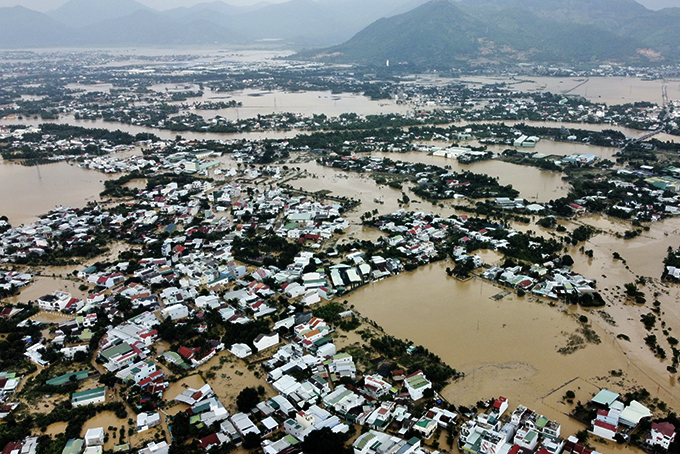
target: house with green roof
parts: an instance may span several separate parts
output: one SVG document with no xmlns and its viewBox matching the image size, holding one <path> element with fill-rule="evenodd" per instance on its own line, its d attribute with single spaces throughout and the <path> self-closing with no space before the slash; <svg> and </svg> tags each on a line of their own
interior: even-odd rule
<svg viewBox="0 0 680 454">
<path fill-rule="evenodd" d="M 189 370 L 190 366 L 186 364 L 182 358 L 178 353 L 171 351 L 167 351 L 163 353 L 163 357 L 169 362 L 174 364 L 180 367 L 184 370 Z"/>
<path fill-rule="evenodd" d="M 67 442 L 63 450 L 62 449 L 62 454 L 80 454 L 82 450 L 84 443 L 84 439 L 71 439 L 67 441 Z"/>
<path fill-rule="evenodd" d="M 87 379 L 89 375 L 89 370 L 80 370 L 82 371 L 73 372 L 64 374 L 46 381 L 46 384 L 52 386 L 60 386 L 71 383 L 74 381 L 81 381 Z"/>
<path fill-rule="evenodd" d="M 408 376 L 404 380 L 404 384 L 411 398 L 415 401 L 422 399 L 426 390 L 432 388 L 432 384 L 425 376 L 421 369 L 420 370 Z"/>
<path fill-rule="evenodd" d="M 403 440 L 385 433 L 372 430 L 359 436 L 353 444 L 354 454 L 380 454 L 384 453 L 401 454 L 410 454 L 419 452 L 420 446 L 420 439 L 414 437 L 408 440 Z"/>
<path fill-rule="evenodd" d="M 105 387 L 102 387 L 83 391 L 72 394 L 71 398 L 71 402 L 73 407 L 85 406 L 85 405 L 101 403 L 105 401 L 106 389 Z"/>
</svg>

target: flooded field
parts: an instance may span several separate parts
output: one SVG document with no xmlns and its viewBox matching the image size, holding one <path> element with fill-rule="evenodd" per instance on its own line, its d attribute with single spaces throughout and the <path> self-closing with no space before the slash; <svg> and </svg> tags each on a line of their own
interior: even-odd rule
<svg viewBox="0 0 680 454">
<path fill-rule="evenodd" d="M 185 377 L 178 381 L 171 384 L 169 388 L 164 391 L 164 398 L 168 401 L 173 401 L 178 395 L 182 394 L 185 390 L 189 388 L 198 389 L 204 385 L 205 385 L 205 382 L 201 376 L 197 374 Z"/>
<path fill-rule="evenodd" d="M 273 139 L 282 139 L 291 138 L 301 133 L 295 130 L 285 131 L 251 132 L 230 134 L 222 133 L 213 133 L 182 131 L 181 132 L 151 128 L 114 122 L 107 122 L 101 119 L 93 120 L 76 119 L 71 115 L 67 115 L 55 120 L 29 119 L 25 118 L 21 120 L 17 118 L 7 117 L 0 119 L 0 125 L 8 125 L 21 124 L 31 126 L 38 126 L 44 123 L 66 124 L 88 128 L 101 128 L 115 131 L 118 130 L 132 134 L 144 134 L 155 135 L 163 140 L 174 140 L 177 136 L 188 137 L 196 139 L 209 140 L 225 140 L 246 139 L 250 140 Z"/>
<path fill-rule="evenodd" d="M 237 413 L 236 398 L 242 389 L 246 387 L 252 387 L 256 388 L 264 384 L 264 378 L 255 376 L 253 371 L 250 371 L 242 360 L 239 360 L 229 353 L 225 351 L 216 356 L 200 368 L 206 378 L 208 373 L 211 372 L 215 374 L 214 378 L 208 378 L 208 382 L 211 386 L 219 399 L 231 414 Z M 275 395 L 273 389 L 269 386 L 264 386 L 265 394 L 260 398 L 267 399 Z"/>
<path fill-rule="evenodd" d="M 559 142 L 548 140 L 540 140 L 537 144 L 531 151 L 536 153 L 540 153 L 549 156 L 553 155 L 558 156 L 569 156 L 576 153 L 583 154 L 593 154 L 602 160 L 607 159 L 615 161 L 614 154 L 620 150 L 618 148 L 583 145 L 577 143 Z M 509 148 L 515 148 L 505 145 L 487 145 L 488 150 L 498 154 Z M 473 141 L 470 145 L 479 146 L 479 142 Z M 464 142 L 462 145 L 466 145 Z"/>
<path fill-rule="evenodd" d="M 501 292 L 500 288 L 477 279 L 464 282 L 445 276 L 446 263 L 437 263 L 415 272 L 405 273 L 396 278 L 374 283 L 355 292 L 348 299 L 361 314 L 375 321 L 387 332 L 425 346 L 454 368 L 465 373 L 465 378 L 444 389 L 443 397 L 460 404 L 473 404 L 478 400 L 500 395 L 508 397 L 513 405 L 521 403 L 558 419 L 568 434 L 583 428 L 565 416 L 571 408 L 561 400 L 567 389 L 575 390 L 578 399 L 587 400 L 601 386 L 618 387 L 614 379 L 609 378 L 609 371 L 621 369 L 630 383 L 638 383 L 651 389 L 667 386 L 670 392 L 662 396 L 670 401 L 671 386 L 664 374 L 653 368 L 640 368 L 627 358 L 628 349 L 597 322 L 591 326 L 601 339 L 601 344 L 589 343 L 582 349 L 566 356 L 556 351 L 566 345 L 570 335 L 578 332 L 581 327 L 573 312 L 533 298 L 518 298 L 514 293 L 495 302 L 491 297 Z"/>
<path fill-rule="evenodd" d="M 94 171 L 86 170 L 64 162 L 29 167 L 0 161 L 0 193 L 4 195 L 0 200 L 0 214 L 8 217 L 11 224 L 16 226 L 33 222 L 41 215 L 58 206 L 66 206 L 79 207 L 85 206 L 87 202 L 99 200 L 98 194 L 103 190 L 103 181 L 115 177 Z"/>
<path fill-rule="evenodd" d="M 574 95 L 585 97 L 591 101 L 605 103 L 611 105 L 647 101 L 662 104 L 662 87 L 666 84 L 669 98 L 675 100 L 680 99 L 680 80 L 657 80 L 647 81 L 640 78 L 614 77 L 581 77 L 573 78 L 518 76 L 516 77 L 465 77 L 465 81 L 483 84 L 507 82 L 517 91 L 529 92 L 533 91 L 550 92 L 557 94 Z"/>
<path fill-rule="evenodd" d="M 406 153 L 375 153 L 371 155 L 396 160 L 440 166 L 450 166 L 453 171 L 470 171 L 489 175 L 497 178 L 502 185 L 511 185 L 520 192 L 520 197 L 541 202 L 565 196 L 568 192 L 570 186 L 561 179 L 561 173 L 545 171 L 531 167 L 517 165 L 495 160 L 479 162 L 467 165 L 461 164 L 455 160 L 430 155 L 420 152 L 410 152 Z"/>
<path fill-rule="evenodd" d="M 47 431 L 44 433 L 54 437 L 64 432 L 68 424 L 67 422 L 59 422 L 51 424 L 47 427 Z"/>
<path fill-rule="evenodd" d="M 214 92 L 206 89 L 202 97 L 190 98 L 186 101 L 171 103 L 175 104 L 193 104 L 199 102 L 221 102 L 234 101 L 242 103 L 242 107 L 207 111 L 196 111 L 200 114 L 212 116 L 219 115 L 231 120 L 237 120 L 241 118 L 252 118 L 258 115 L 268 115 L 278 113 L 292 113 L 305 115 L 322 114 L 329 116 L 338 116 L 343 113 L 354 112 L 365 114 L 405 113 L 413 109 L 407 105 L 399 105 L 392 99 L 376 101 L 359 94 L 347 93 L 333 93 L 329 91 L 302 91 L 298 92 L 274 91 L 264 91 L 251 89 L 227 93 Z M 157 85 L 150 88 L 161 92 L 168 88 L 169 92 L 176 91 L 175 85 Z M 194 85 L 181 86 L 181 90 L 199 91 L 199 87 Z"/>
<path fill-rule="evenodd" d="M 8 300 L 13 303 L 21 302 L 26 303 L 29 301 L 35 301 L 44 295 L 49 294 L 55 291 L 62 291 L 71 293 L 72 296 L 78 298 L 87 298 L 87 293 L 82 291 L 78 288 L 81 283 L 79 282 L 54 277 L 36 276 L 32 284 L 22 289 L 20 294 Z"/>
</svg>

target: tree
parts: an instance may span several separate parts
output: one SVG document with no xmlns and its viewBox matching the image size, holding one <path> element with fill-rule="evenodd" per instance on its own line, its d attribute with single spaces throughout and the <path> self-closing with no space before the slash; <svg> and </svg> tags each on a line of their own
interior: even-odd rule
<svg viewBox="0 0 680 454">
<path fill-rule="evenodd" d="M 409 204 L 410 200 L 410 197 L 404 192 L 402 192 L 402 198 L 401 203 L 403 203 L 405 205 Z"/>
<path fill-rule="evenodd" d="M 243 441 L 243 445 L 242 443 L 243 448 L 249 450 L 259 448 L 261 442 L 261 438 L 259 434 L 253 432 L 249 432 L 244 436 Z"/>
<path fill-rule="evenodd" d="M 326 427 L 319 430 L 314 431 L 309 434 L 300 445 L 302 451 L 306 454 L 345 454 L 345 441 L 343 435 L 334 433 L 330 428 Z"/>
<path fill-rule="evenodd" d="M 571 267 L 574 263 L 574 262 L 573 258 L 569 255 L 567 254 L 562 257 L 562 264 L 566 266 Z"/>
<path fill-rule="evenodd" d="M 118 382 L 118 378 L 112 373 L 107 373 L 100 376 L 98 382 L 110 388 L 114 387 Z"/>
<path fill-rule="evenodd" d="M 239 394 L 236 401 L 238 410 L 241 412 L 246 413 L 250 412 L 260 401 L 258 393 L 256 389 L 252 387 L 245 387 Z"/>
</svg>

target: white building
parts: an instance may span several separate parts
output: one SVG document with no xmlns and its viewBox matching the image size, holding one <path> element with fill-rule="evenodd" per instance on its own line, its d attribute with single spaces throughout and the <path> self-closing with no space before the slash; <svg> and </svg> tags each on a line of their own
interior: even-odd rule
<svg viewBox="0 0 680 454">
<path fill-rule="evenodd" d="M 169 450 L 169 446 L 165 440 L 159 443 L 151 442 L 143 449 L 139 450 L 139 454 L 168 454 Z"/>
<path fill-rule="evenodd" d="M 247 357 L 248 356 L 252 355 L 252 349 L 246 344 L 236 343 L 238 344 L 233 344 L 229 351 L 237 357 L 242 359 Z"/>
<path fill-rule="evenodd" d="M 94 446 L 104 446 L 104 441 L 105 435 L 103 427 L 88 429 L 85 435 L 85 443 L 87 447 Z"/>
<path fill-rule="evenodd" d="M 397 437 L 394 437 L 384 433 L 372 430 L 361 435 L 353 444 L 354 454 L 376 454 L 389 453 L 410 454 L 418 452 L 420 448 L 420 440 L 416 438 L 406 441 Z"/>
<path fill-rule="evenodd" d="M 72 299 L 70 293 L 60 292 L 55 292 L 55 293 L 43 296 L 38 299 L 38 305 L 41 310 L 50 311 L 60 311 L 64 310 Z"/>
<path fill-rule="evenodd" d="M 178 320 L 187 317 L 189 314 L 189 310 L 187 306 L 178 303 L 174 305 L 167 307 L 162 311 L 162 317 L 165 319 L 170 318 L 173 320 Z"/>
<path fill-rule="evenodd" d="M 255 424 L 250 420 L 249 416 L 243 413 L 239 413 L 234 415 L 230 418 L 232 423 L 238 432 L 244 437 L 249 433 L 254 433 L 260 435 L 261 432 Z"/>
<path fill-rule="evenodd" d="M 256 348 L 258 352 L 273 346 L 277 345 L 280 341 L 278 331 L 270 334 L 260 334 L 253 342 L 254 347 Z"/>
<path fill-rule="evenodd" d="M 137 431 L 141 432 L 157 426 L 161 424 L 160 414 L 158 412 L 154 413 L 147 413 L 143 412 L 137 415 Z"/>
<path fill-rule="evenodd" d="M 416 401 L 424 397 L 424 392 L 428 389 L 432 389 L 432 383 L 428 381 L 422 371 L 418 371 L 415 373 L 410 375 L 404 379 L 404 384 L 411 398 Z"/>
</svg>

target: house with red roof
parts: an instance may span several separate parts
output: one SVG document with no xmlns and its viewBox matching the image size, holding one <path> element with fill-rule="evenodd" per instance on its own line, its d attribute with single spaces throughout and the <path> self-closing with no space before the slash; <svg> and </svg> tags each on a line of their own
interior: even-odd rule
<svg viewBox="0 0 680 454">
<path fill-rule="evenodd" d="M 662 422 L 660 423 L 652 423 L 652 426 L 650 434 L 645 442 L 651 446 L 660 446 L 665 449 L 668 450 L 671 443 L 673 443 L 676 435 L 676 429 L 674 425 L 669 422 Z"/>
<path fill-rule="evenodd" d="M 180 355 L 187 360 L 190 360 L 194 358 L 199 349 L 197 348 L 191 349 L 187 347 L 181 346 L 178 351 L 179 355 Z"/>
<path fill-rule="evenodd" d="M 199 441 L 199 446 L 204 449 L 208 450 L 216 446 L 219 446 L 225 443 L 230 441 L 229 437 L 225 434 L 220 432 L 219 433 L 215 433 L 203 438 Z"/>
</svg>

